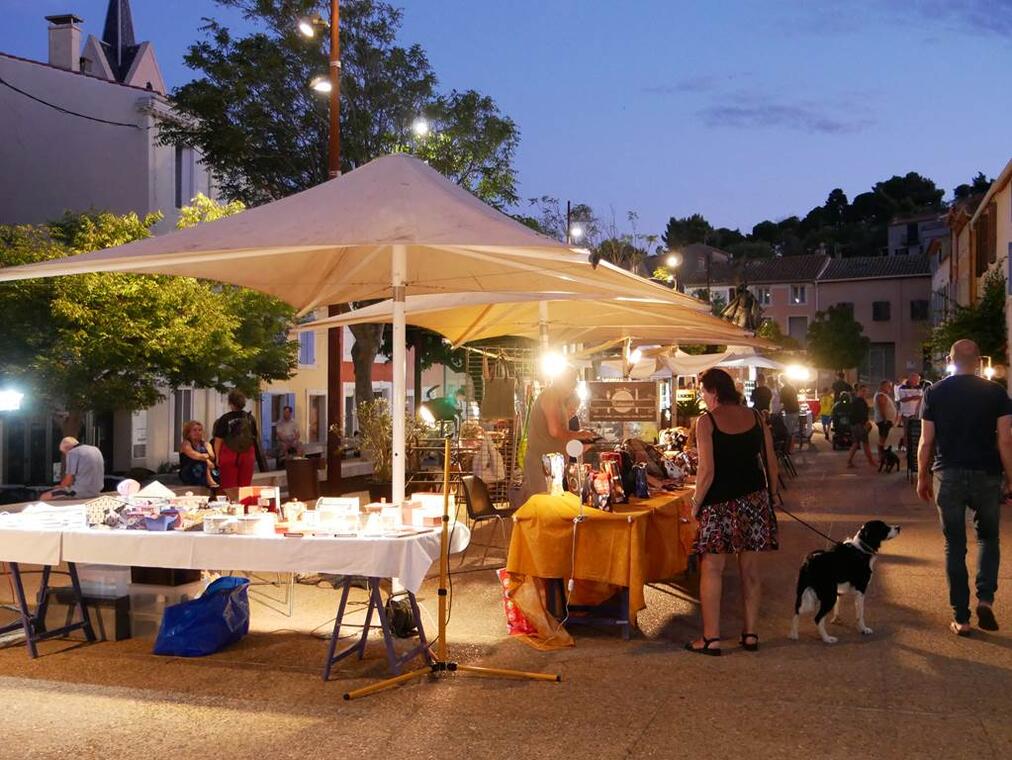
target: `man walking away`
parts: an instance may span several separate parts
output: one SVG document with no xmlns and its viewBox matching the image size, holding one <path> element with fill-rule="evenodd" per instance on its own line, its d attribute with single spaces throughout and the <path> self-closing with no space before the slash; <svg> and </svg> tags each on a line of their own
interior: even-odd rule
<svg viewBox="0 0 1012 760">
<path fill-rule="evenodd" d="M 863 384 L 858 384 L 854 396 L 851 401 L 849 416 L 853 441 L 849 454 L 847 466 L 851 468 L 855 467 L 853 462 L 856 452 L 862 447 L 870 465 L 874 468 L 878 466 L 871 453 L 869 442 L 869 433 L 871 426 L 869 419 L 870 411 L 866 398 L 868 388 Z"/>
<path fill-rule="evenodd" d="M 895 423 L 897 411 L 893 398 L 892 385 L 889 380 L 883 380 L 880 384 L 879 388 L 874 397 L 874 418 L 878 431 L 878 451 L 880 462 L 887 445 L 890 432 Z"/>
<path fill-rule="evenodd" d="M 104 457 L 100 449 L 94 446 L 79 443 L 76 438 L 66 437 L 60 442 L 59 449 L 66 459 L 65 475 L 54 489 L 42 494 L 41 499 L 66 498 L 89 499 L 99 495 L 104 487 Z"/>
<path fill-rule="evenodd" d="M 773 393 L 767 385 L 765 376 L 760 372 L 756 379 L 756 387 L 752 390 L 751 399 L 754 408 L 761 413 L 770 411 Z"/>
<path fill-rule="evenodd" d="M 918 451 L 917 494 L 926 502 L 934 500 L 938 509 L 945 542 L 946 572 L 954 619 L 949 628 L 958 636 L 970 634 L 970 595 L 966 561 L 966 509 L 971 509 L 978 543 L 976 587 L 978 626 L 985 631 L 999 630 L 992 606 L 997 585 L 1000 558 L 999 539 L 999 509 L 1002 498 L 1002 471 L 1007 479 L 1012 473 L 1012 403 L 1001 386 L 974 375 L 979 363 L 979 349 L 973 341 L 964 339 L 953 344 L 947 360 L 956 367 L 955 374 L 940 381 L 925 391 L 923 401 L 923 424 Z"/>
</svg>

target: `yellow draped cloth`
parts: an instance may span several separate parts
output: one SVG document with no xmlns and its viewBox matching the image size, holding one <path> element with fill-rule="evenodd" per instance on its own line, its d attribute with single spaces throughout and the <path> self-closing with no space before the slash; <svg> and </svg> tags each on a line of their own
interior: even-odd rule
<svg viewBox="0 0 1012 760">
<path fill-rule="evenodd" d="M 576 529 L 575 553 L 573 541 L 574 518 L 582 513 L 578 497 L 568 493 L 558 496 L 539 494 L 532 497 L 514 514 L 514 525 L 506 568 L 510 576 L 507 594 L 537 630 L 537 636 L 523 637 L 533 646 L 544 650 L 574 645 L 572 639 L 562 626 L 547 612 L 543 579 L 577 579 L 569 602 L 575 605 L 601 604 L 622 587 L 628 588 L 630 624 L 635 625 L 637 612 L 645 607 L 644 583 L 668 579 L 685 571 L 696 526 L 691 517 L 691 488 L 615 506 L 615 511 L 607 512 L 587 507 L 582 510 L 584 519 Z"/>
</svg>

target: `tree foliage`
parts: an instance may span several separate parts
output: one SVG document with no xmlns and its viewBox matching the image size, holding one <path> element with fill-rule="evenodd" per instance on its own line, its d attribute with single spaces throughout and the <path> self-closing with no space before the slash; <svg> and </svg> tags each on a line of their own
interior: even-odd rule
<svg viewBox="0 0 1012 760">
<path fill-rule="evenodd" d="M 826 369 L 845 370 L 858 366 L 867 353 L 870 343 L 869 338 L 863 334 L 863 326 L 855 320 L 850 309 L 837 304 L 817 313 L 807 331 L 807 349 L 816 366 Z"/>
<path fill-rule="evenodd" d="M 143 409 L 161 399 L 163 388 L 190 384 L 224 391 L 233 386 L 255 395 L 262 381 L 288 377 L 295 365 L 295 346 L 284 337 L 292 316 L 291 308 L 274 299 L 247 290 L 180 277 L 97 273 L 45 279 L 0 284 L 0 355 L 4 355 L 4 373 L 21 386 L 28 387 L 39 408 L 63 408 L 76 420 L 84 410 Z M 0 226 L 0 265 L 11 266 L 55 259 L 85 251 L 109 247 L 148 237 L 160 214 L 143 217 L 98 212 L 68 215 L 48 225 Z"/>
<path fill-rule="evenodd" d="M 928 343 L 936 355 L 945 355 L 957 340 L 969 338 L 976 342 L 982 355 L 992 357 L 992 363 L 1005 366 L 1008 362 L 1008 349 L 1005 316 L 1006 280 L 999 270 L 992 270 L 985 276 L 980 297 L 976 303 L 968 306 L 955 305 L 952 313 L 944 322 L 933 329 Z"/>
<path fill-rule="evenodd" d="M 160 140 L 197 146 L 227 197 L 253 206 L 289 195 L 326 181 L 329 127 L 328 100 L 308 88 L 311 79 L 327 72 L 329 34 L 319 34 L 307 40 L 296 32 L 296 19 L 317 14 L 328 19 L 329 4 L 320 0 L 215 0 L 220 6 L 240 10 L 258 30 L 241 37 L 217 20 L 206 20 L 202 38 L 191 46 L 184 60 L 199 76 L 173 92 L 171 99 L 179 118 L 162 123 Z M 512 164 L 520 134 L 514 122 L 500 112 L 493 99 L 470 90 L 438 94 L 436 76 L 422 47 L 397 43 L 403 12 L 381 0 L 345 0 L 341 5 L 341 170 L 347 172 L 381 155 L 402 151 L 418 154 L 439 171 L 491 204 L 502 208 L 517 201 L 516 178 Z M 354 325 L 352 350 L 357 403 L 372 399 L 372 367 L 381 345 L 382 325 Z M 413 137 L 412 123 L 424 115 L 433 127 L 426 137 Z"/>
<path fill-rule="evenodd" d="M 823 252 L 843 256 L 870 256 L 882 254 L 886 244 L 888 223 L 896 217 L 922 212 L 943 211 L 943 191 L 931 180 L 915 172 L 897 175 L 876 183 L 866 192 L 858 194 L 851 201 L 840 187 L 831 190 L 822 204 L 814 207 L 804 217 L 792 216 L 777 221 L 765 220 L 757 223 L 747 235 L 725 228 L 715 228 L 700 214 L 670 219 L 662 239 L 670 249 L 696 243 L 705 243 L 729 251 L 737 259 L 762 258 L 774 255 L 794 255 Z M 977 193 L 987 178 L 979 174 L 970 185 L 962 185 L 956 189 L 956 198 L 962 193 Z"/>
</svg>

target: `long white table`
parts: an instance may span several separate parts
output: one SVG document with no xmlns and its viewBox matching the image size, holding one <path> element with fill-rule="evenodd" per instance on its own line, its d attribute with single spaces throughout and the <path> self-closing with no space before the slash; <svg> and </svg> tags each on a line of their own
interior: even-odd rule
<svg viewBox="0 0 1012 760">
<path fill-rule="evenodd" d="M 377 606 L 390 659 L 394 657 L 392 642 L 382 609 L 378 579 L 398 577 L 409 595 L 423 643 L 424 639 L 414 598 L 440 551 L 440 533 L 437 529 L 406 536 L 305 537 L 224 535 L 199 532 L 83 529 L 46 530 L 0 527 L 0 561 L 8 562 L 14 575 L 16 595 L 25 634 L 30 656 L 36 656 L 36 641 L 82 628 L 89 640 L 95 639 L 82 600 L 75 567 L 77 563 L 193 569 L 231 569 L 255 571 L 320 572 L 346 576 L 363 576 L 370 579 L 370 605 Z M 44 608 L 50 569 L 62 562 L 68 563 L 81 621 L 59 631 L 44 631 Z M 38 610 L 32 615 L 27 605 L 18 564 L 42 565 L 45 569 Z M 471 538 L 467 526 L 459 521 L 452 527 L 450 553 L 462 551 Z M 345 655 L 333 656 L 349 587 L 346 583 L 325 670 L 325 679 L 333 662 Z M 364 630 L 360 642 L 345 653 L 363 652 L 368 628 Z M 391 659 L 391 668 L 400 667 Z"/>
</svg>

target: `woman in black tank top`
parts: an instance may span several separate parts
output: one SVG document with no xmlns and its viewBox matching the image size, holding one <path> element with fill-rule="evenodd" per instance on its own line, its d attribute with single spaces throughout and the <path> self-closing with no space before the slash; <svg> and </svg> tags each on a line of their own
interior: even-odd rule
<svg viewBox="0 0 1012 760">
<path fill-rule="evenodd" d="M 727 554 L 737 555 L 742 584 L 745 616 L 740 643 L 747 651 L 757 651 L 759 640 L 755 632 L 761 586 L 758 570 L 758 552 L 778 549 L 777 526 L 771 498 L 777 487 L 776 460 L 769 431 L 759 413 L 744 406 L 731 378 L 725 371 L 714 368 L 701 375 L 702 394 L 708 410 L 696 425 L 699 463 L 692 513 L 699 522 L 695 548 L 701 563 L 700 594 L 703 623 L 703 636 L 685 645 L 690 651 L 712 655 L 720 655 L 720 610 L 723 572 Z"/>
</svg>

